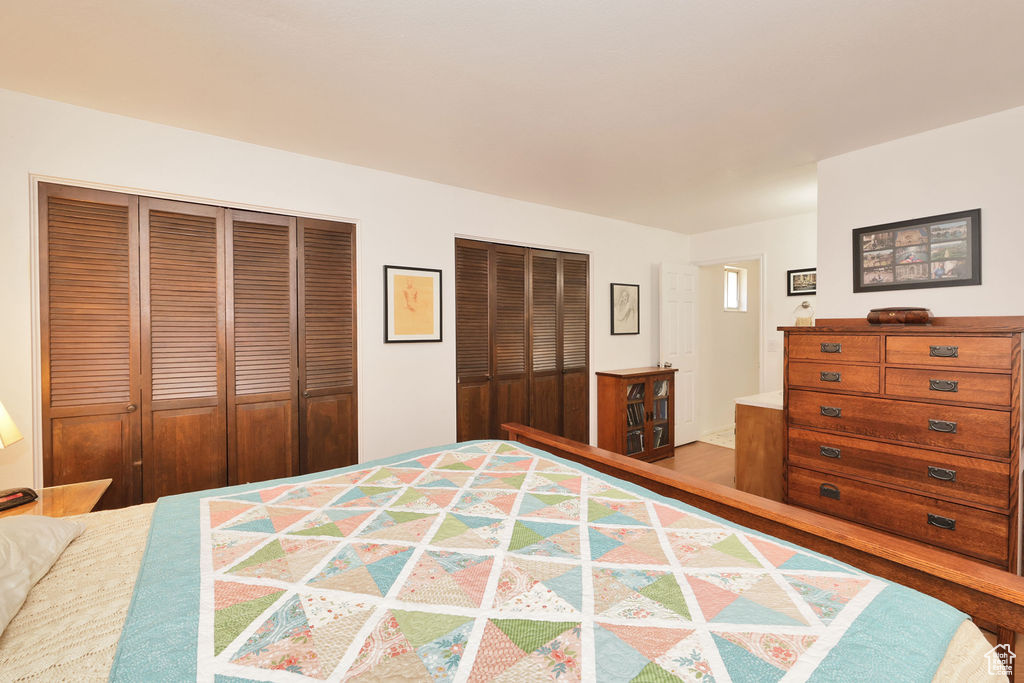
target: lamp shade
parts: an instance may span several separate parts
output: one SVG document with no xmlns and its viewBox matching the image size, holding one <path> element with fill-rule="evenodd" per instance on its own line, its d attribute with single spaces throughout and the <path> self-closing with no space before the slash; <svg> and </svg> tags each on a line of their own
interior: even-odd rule
<svg viewBox="0 0 1024 683">
<path fill-rule="evenodd" d="M 23 439 L 22 435 L 1 402 L 0 405 L 0 449 L 5 448 Z"/>
</svg>

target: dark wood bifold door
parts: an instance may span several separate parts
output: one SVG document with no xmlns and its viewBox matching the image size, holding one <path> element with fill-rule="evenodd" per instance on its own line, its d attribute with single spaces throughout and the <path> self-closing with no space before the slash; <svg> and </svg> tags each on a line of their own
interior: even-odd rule
<svg viewBox="0 0 1024 683">
<path fill-rule="evenodd" d="M 355 306 L 355 270 L 354 225 L 300 217 L 298 224 L 299 373 L 300 393 L 300 463 L 303 472 L 313 472 L 355 464 L 358 460 L 356 436 L 357 429 L 355 342 L 356 329 Z"/>
<path fill-rule="evenodd" d="M 44 480 L 47 486 L 109 477 L 114 479 L 99 508 L 120 507 L 168 495 L 345 466 L 357 462 L 355 262 L 354 225 L 44 184 L 40 184 L 41 306 Z"/>
<path fill-rule="evenodd" d="M 276 215 L 230 210 L 226 214 L 229 227 L 227 238 L 229 265 L 228 306 L 228 418 L 227 422 L 230 483 L 235 484 L 291 476 L 299 473 L 297 332 L 295 277 L 295 218 Z"/>
<path fill-rule="evenodd" d="M 121 507 L 136 502 L 141 490 L 141 438 L 139 404 L 141 396 L 139 337 L 139 251 L 138 198 L 134 196 L 40 183 L 40 256 L 43 454 L 46 485 L 57 485 L 106 478 L 115 480 L 98 503 L 97 510 Z"/>
<path fill-rule="evenodd" d="M 461 440 L 479 438 L 501 438 L 500 424 L 512 420 L 586 442 L 589 437 L 589 349 L 588 344 L 589 258 L 585 255 L 539 250 L 470 240 L 456 239 L 457 437 Z"/>
<path fill-rule="evenodd" d="M 167 495 L 228 485 L 227 475 L 225 354 L 224 255 L 224 209 L 214 207 L 140 197 L 142 349 L 142 424 L 144 463 L 142 470 L 144 503 Z"/>
</svg>

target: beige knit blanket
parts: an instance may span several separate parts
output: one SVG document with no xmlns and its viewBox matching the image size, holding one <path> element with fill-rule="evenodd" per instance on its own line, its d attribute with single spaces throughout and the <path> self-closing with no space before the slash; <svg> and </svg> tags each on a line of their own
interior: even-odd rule
<svg viewBox="0 0 1024 683">
<path fill-rule="evenodd" d="M 0 637 L 0 681 L 107 681 L 144 550 L 154 503 L 117 510 L 93 513 L 75 518 L 87 525 L 86 531 L 70 545 L 51 570 L 31 591 L 23 607 Z M 990 646 L 980 631 L 970 622 L 965 622 L 957 632 L 935 677 L 935 682 L 960 681 L 1006 681 L 1005 677 L 987 676 L 984 653 Z"/>
<path fill-rule="evenodd" d="M 68 547 L 49 572 L 30 592 L 24 605 L 0 637 L 0 681 L 107 681 L 145 547 L 154 503 L 117 510 L 96 512 L 74 518 L 86 525 L 86 531 Z"/>
</svg>

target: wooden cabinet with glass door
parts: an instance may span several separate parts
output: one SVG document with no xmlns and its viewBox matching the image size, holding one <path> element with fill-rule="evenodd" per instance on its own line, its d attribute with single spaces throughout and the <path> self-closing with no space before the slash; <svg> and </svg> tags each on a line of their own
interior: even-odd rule
<svg viewBox="0 0 1024 683">
<path fill-rule="evenodd" d="M 674 447 L 674 375 L 676 368 L 647 367 L 622 370 L 598 372 L 598 447 L 647 461 L 653 461 L 672 455 Z"/>
</svg>

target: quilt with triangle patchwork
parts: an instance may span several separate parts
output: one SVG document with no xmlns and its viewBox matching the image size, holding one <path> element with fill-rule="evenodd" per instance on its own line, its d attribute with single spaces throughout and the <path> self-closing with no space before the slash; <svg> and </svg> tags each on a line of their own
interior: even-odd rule
<svg viewBox="0 0 1024 683">
<path fill-rule="evenodd" d="M 484 440 L 425 450 L 343 470 L 161 499 L 147 551 L 111 676 L 112 680 L 194 679 L 218 682 L 331 680 L 376 681 L 741 681 L 840 680 L 853 670 L 865 678 L 930 681 L 964 615 L 945 604 L 814 553 L 750 530 L 541 451 L 510 442 Z"/>
</svg>

